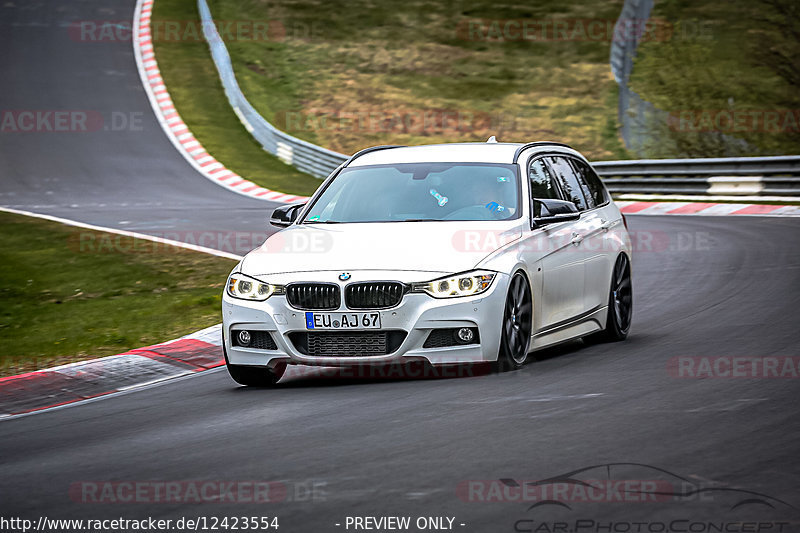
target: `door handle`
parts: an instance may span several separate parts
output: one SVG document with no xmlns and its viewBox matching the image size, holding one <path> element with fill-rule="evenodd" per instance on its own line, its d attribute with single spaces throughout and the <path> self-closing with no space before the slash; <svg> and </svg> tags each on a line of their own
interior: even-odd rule
<svg viewBox="0 0 800 533">
<path fill-rule="evenodd" d="M 605 231 L 607 231 L 612 227 L 616 224 L 614 223 L 616 222 L 603 220 L 601 218 L 601 229 Z"/>
<path fill-rule="evenodd" d="M 583 238 L 580 234 L 576 233 L 573 232 L 572 237 L 570 243 L 577 246 L 578 245 L 582 242 Z"/>
</svg>

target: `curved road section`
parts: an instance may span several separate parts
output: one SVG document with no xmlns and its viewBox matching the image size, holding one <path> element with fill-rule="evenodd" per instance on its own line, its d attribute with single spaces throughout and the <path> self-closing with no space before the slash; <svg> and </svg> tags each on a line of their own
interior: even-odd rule
<svg viewBox="0 0 800 533">
<path fill-rule="evenodd" d="M 242 246 L 229 245 L 224 235 L 267 231 L 266 220 L 274 204 L 229 192 L 199 175 L 173 147 L 155 118 L 140 80 L 129 35 L 134 5 L 130 2 L 14 2 L 0 4 L 0 46 L 4 52 L 0 56 L 0 108 L 3 114 L 0 124 L 0 164 L 3 176 L 0 186 L 0 205 L 77 220 L 87 223 L 191 241 L 203 237 L 203 232 L 217 232 L 214 238 L 205 237 L 208 246 L 242 254 L 258 244 L 254 239 L 240 239 Z M 110 21 L 128 22 L 126 27 L 113 35 L 82 30 L 81 22 Z"/>
<path fill-rule="evenodd" d="M 90 523 L 52 524 L 50 519 L 171 519 L 170 530 L 202 529 L 244 516 L 277 521 L 282 531 L 617 531 L 798 531 L 800 500 L 796 403 L 799 391 L 796 310 L 800 307 L 798 218 L 628 217 L 636 248 L 634 263 L 635 316 L 630 338 L 624 343 L 591 345 L 575 342 L 541 354 L 521 371 L 500 375 L 470 375 L 437 379 L 402 380 L 378 375 L 289 374 L 275 391 L 237 388 L 224 372 L 206 372 L 134 392 L 0 423 L 0 519 L 42 520 L 47 531 L 99 530 Z M 2 132 L 0 204 L 112 227 L 159 234 L 165 230 L 260 231 L 269 208 L 264 204 L 223 190 L 196 174 L 170 144 L 153 117 L 138 78 L 129 42 L 91 43 L 72 40 L 68 26 L 76 20 L 131 19 L 133 2 L 13 2 L 1 5 L 2 110 L 37 112 L 86 111 L 103 116 L 95 131 Z M 114 117 L 139 117 L 139 128 L 114 126 Z"/>
</svg>

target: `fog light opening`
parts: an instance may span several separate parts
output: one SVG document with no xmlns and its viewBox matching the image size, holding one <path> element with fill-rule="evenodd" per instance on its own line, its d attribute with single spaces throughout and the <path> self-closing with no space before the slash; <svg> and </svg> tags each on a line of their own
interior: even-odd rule
<svg viewBox="0 0 800 533">
<path fill-rule="evenodd" d="M 466 344 L 470 343 L 474 338 L 475 334 L 472 328 L 459 328 L 456 333 L 456 339 L 459 343 Z"/>
<path fill-rule="evenodd" d="M 238 333 L 238 338 L 240 345 L 244 346 L 248 346 L 249 345 L 251 341 L 251 336 L 248 330 L 243 330 Z"/>
</svg>

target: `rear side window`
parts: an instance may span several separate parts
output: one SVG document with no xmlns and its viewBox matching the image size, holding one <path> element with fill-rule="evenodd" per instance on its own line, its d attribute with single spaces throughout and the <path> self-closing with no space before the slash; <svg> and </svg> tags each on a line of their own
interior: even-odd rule
<svg viewBox="0 0 800 533">
<path fill-rule="evenodd" d="M 529 174 L 530 186 L 532 198 L 547 199 L 559 199 L 560 197 L 552 176 L 549 169 L 542 159 L 538 159 L 530 163 Z"/>
<path fill-rule="evenodd" d="M 574 203 L 577 209 L 581 211 L 588 209 L 590 205 L 585 196 L 581 185 L 572 167 L 567 159 L 563 157 L 549 157 L 549 162 L 553 172 L 566 196 L 566 199 Z M 593 200 L 590 207 L 594 207 Z"/>
<path fill-rule="evenodd" d="M 599 206 L 608 202 L 609 198 L 606 190 L 600 179 L 594 170 L 585 162 L 575 159 L 571 159 L 572 164 L 579 177 L 588 188 L 588 193 L 593 199 L 595 206 Z"/>
</svg>

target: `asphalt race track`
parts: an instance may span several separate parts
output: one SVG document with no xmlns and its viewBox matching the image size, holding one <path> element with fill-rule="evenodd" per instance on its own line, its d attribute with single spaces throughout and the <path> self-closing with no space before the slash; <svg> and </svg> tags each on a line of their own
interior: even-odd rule
<svg viewBox="0 0 800 533">
<path fill-rule="evenodd" d="M 62 217 L 98 225 L 149 234 L 177 236 L 177 240 L 188 240 L 204 232 L 266 232 L 267 218 L 275 204 L 229 192 L 199 175 L 172 146 L 156 119 L 140 81 L 130 41 L 82 41 L 72 22 L 114 20 L 132 20 L 135 2 L 117 0 L 109 2 L 9 2 L 0 7 L 0 70 L 0 91 L 3 109 L 25 111 L 85 111 L 89 118 L 64 131 L 6 132 L 1 136 L 0 163 L 3 173 L 0 185 L 0 205 Z M 58 129 L 51 114 L 48 127 Z M 225 250 L 244 254 L 250 249 Z M 48 129 L 45 121 L 40 129 Z"/>
<path fill-rule="evenodd" d="M 674 520 L 753 521 L 770 524 L 760 531 L 800 531 L 798 380 L 789 378 L 675 378 L 673 357 L 797 357 L 797 310 L 800 306 L 800 219 L 756 217 L 679 217 L 628 216 L 637 243 L 634 261 L 634 324 L 626 343 L 589 345 L 577 342 L 538 354 L 537 360 L 515 373 L 429 380 L 355 379 L 289 374 L 276 391 L 238 388 L 222 369 L 87 403 L 0 422 L 0 516 L 32 518 L 158 518 L 246 516 L 278 516 L 282 532 L 346 531 L 346 516 L 455 516 L 453 528 L 467 532 L 526 531 L 553 521 L 583 520 L 619 526 L 616 531 L 638 531 L 631 523 Z M 132 2 L 23 3 L 1 8 L 0 57 L 3 109 L 84 109 L 141 114 L 142 131 L 2 134 L 0 204 L 106 226 L 157 234 L 164 230 L 263 231 L 270 205 L 228 192 L 198 175 L 173 148 L 155 120 L 139 82 L 130 43 L 98 44 L 71 42 L 61 22 L 78 19 L 131 19 Z M 617 479 L 652 480 L 660 468 L 695 484 L 721 489 L 650 502 L 575 499 L 570 509 L 552 505 L 531 508 L 531 501 L 486 501 L 486 492 L 462 490 L 471 479 L 493 487 L 544 479 L 611 462 L 638 464 L 600 468 Z M 80 489 L 102 482 L 194 481 L 276 481 L 284 489 L 273 503 L 163 503 L 152 497 L 133 503 L 92 503 Z M 561 531 L 607 531 L 584 527 Z"/>
</svg>

